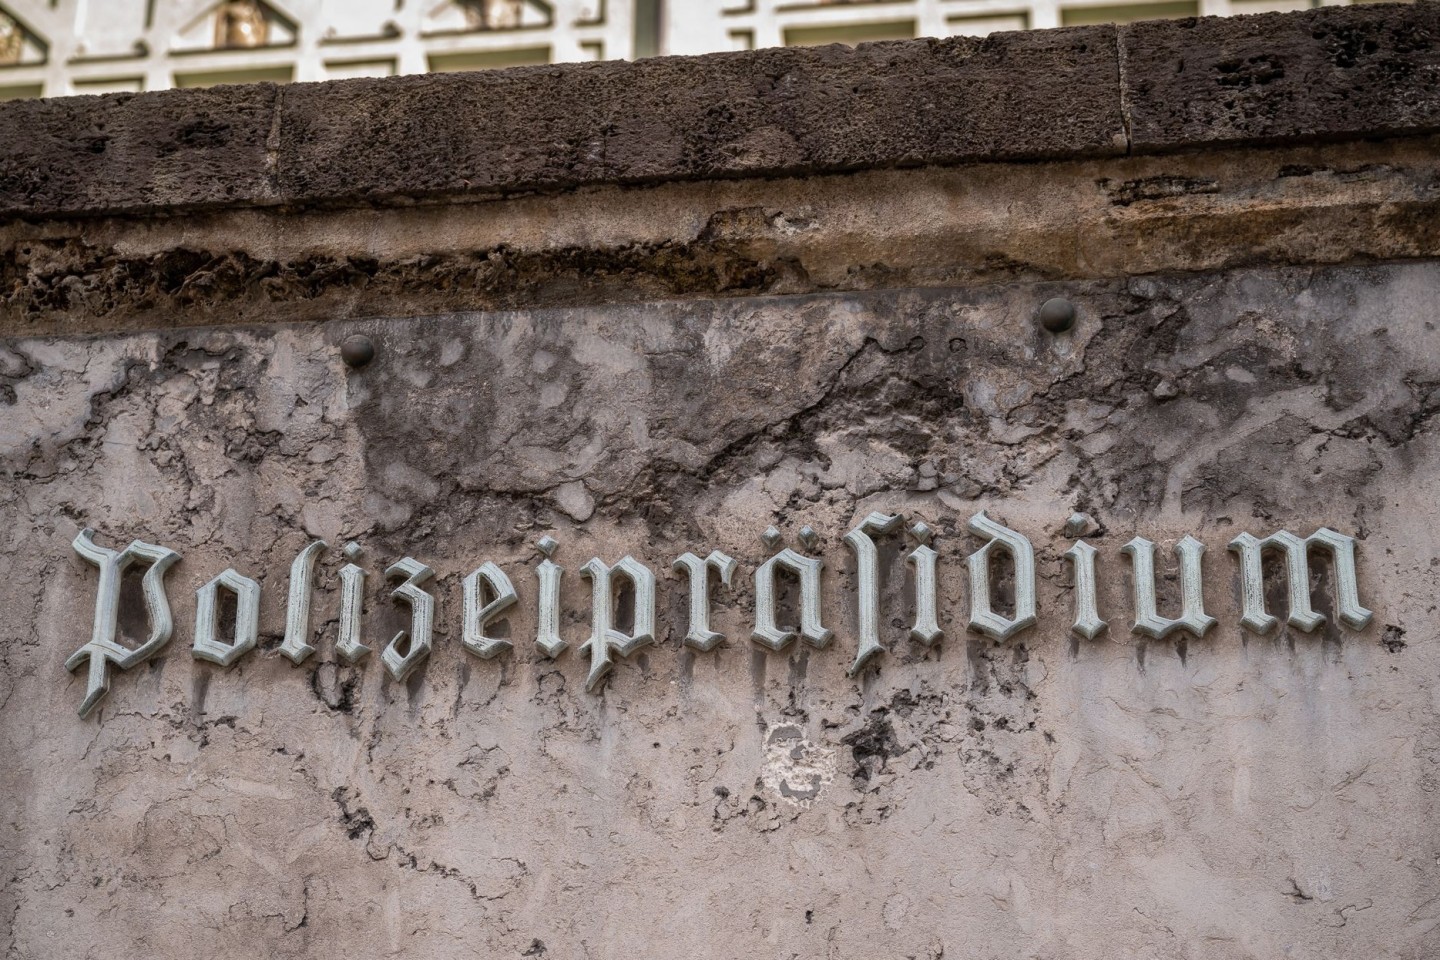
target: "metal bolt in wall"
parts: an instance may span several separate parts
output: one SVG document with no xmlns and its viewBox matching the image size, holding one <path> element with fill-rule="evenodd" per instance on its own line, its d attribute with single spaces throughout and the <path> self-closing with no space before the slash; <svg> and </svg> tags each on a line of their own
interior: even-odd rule
<svg viewBox="0 0 1440 960">
<path fill-rule="evenodd" d="M 1064 298 L 1053 298 L 1046 301 L 1041 307 L 1038 314 L 1038 318 L 1044 329 L 1052 333 L 1060 333 L 1068 330 L 1074 325 L 1076 314 L 1074 305 L 1068 300 Z"/>
<path fill-rule="evenodd" d="M 352 368 L 359 368 L 366 365 L 374 359 L 375 349 L 373 342 L 367 337 L 358 335 L 346 338 L 342 343 L 340 349 L 341 358 L 346 365 Z"/>
</svg>

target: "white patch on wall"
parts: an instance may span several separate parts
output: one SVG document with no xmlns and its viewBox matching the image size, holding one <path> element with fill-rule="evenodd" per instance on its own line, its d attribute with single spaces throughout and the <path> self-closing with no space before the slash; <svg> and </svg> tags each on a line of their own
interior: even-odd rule
<svg viewBox="0 0 1440 960">
<path fill-rule="evenodd" d="M 837 763 L 835 751 L 806 740 L 801 726 L 789 723 L 777 723 L 767 727 L 761 777 L 764 786 L 775 795 L 795 806 L 808 809 L 824 788 L 834 781 Z"/>
</svg>

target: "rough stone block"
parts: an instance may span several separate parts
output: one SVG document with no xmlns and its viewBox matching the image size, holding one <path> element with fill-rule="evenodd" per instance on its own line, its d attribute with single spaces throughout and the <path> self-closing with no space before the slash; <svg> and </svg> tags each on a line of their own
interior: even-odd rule
<svg viewBox="0 0 1440 960">
<path fill-rule="evenodd" d="M 0 115 L 0 215 L 27 216 L 79 213 L 106 213 L 157 207 L 192 207 L 261 202 L 274 198 L 266 145 L 275 120 L 277 89 L 272 83 L 198 90 L 172 90 L 138 95 L 84 96 L 7 103 Z"/>
<path fill-rule="evenodd" d="M 1375 139 L 1440 131 L 1440 7 L 1422 4 L 1343 8 L 1225 19 L 1208 18 L 945 39 L 568 65 L 274 87 L 269 85 L 43 100 L 0 105 L 0 217 L 43 217 L 272 204 L 334 206 L 622 184 L 800 175 L 872 169 L 1156 153 L 1210 145 Z"/>
<path fill-rule="evenodd" d="M 1440 131 L 1440 4 L 1324 8 L 1305 13 L 1143 22 L 1120 28 L 1125 67 L 1124 80 L 1133 151 L 1144 152 L 1222 143 L 1269 142 L 1364 135 L 1372 138 Z"/>
<path fill-rule="evenodd" d="M 774 49 L 739 54 L 306 85 L 286 89 L 281 130 L 281 185 L 286 199 L 295 202 L 561 188 L 588 184 L 747 176 L 1079 155 L 1114 155 L 1124 151 L 1113 28 L 1094 28 L 812 49 Z"/>
</svg>

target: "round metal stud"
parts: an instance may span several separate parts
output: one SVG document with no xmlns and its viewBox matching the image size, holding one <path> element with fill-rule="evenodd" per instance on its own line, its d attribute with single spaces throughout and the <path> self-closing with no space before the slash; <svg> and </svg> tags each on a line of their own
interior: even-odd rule
<svg viewBox="0 0 1440 960">
<path fill-rule="evenodd" d="M 360 368 L 371 362 L 375 355 L 375 348 L 373 342 L 367 337 L 360 335 L 356 335 L 346 338 L 342 343 L 340 349 L 341 358 L 346 365 L 352 368 Z"/>
<path fill-rule="evenodd" d="M 1038 318 L 1044 329 L 1052 333 L 1060 333 L 1068 330 L 1074 325 L 1076 314 L 1074 305 L 1068 300 L 1064 298 L 1053 298 L 1046 301 L 1039 310 Z"/>
</svg>

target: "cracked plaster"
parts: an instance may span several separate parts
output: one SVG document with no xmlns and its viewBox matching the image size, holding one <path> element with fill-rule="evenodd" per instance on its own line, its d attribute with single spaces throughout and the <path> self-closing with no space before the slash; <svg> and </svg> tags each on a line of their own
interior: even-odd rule
<svg viewBox="0 0 1440 960">
<path fill-rule="evenodd" d="M 1435 598 L 1440 515 L 1426 497 L 1440 457 L 1430 425 L 1440 402 L 1433 263 L 1253 269 L 1184 276 L 610 306 L 7 340 L 1 345 L 0 548 L 11 572 L 0 584 L 0 760 L 9 807 L 0 821 L 8 957 L 88 957 L 275 956 L 703 956 L 828 956 L 1145 957 L 1432 956 L 1440 939 Z M 278 654 L 289 560 L 312 537 L 366 546 L 368 639 L 381 643 L 407 622 L 377 574 L 406 553 L 437 569 L 437 650 L 405 684 L 391 683 L 375 658 L 347 667 L 335 655 L 338 549 L 322 558 L 315 613 L 319 652 L 299 668 Z M 1325 525 L 1359 537 L 1362 599 L 1377 612 L 1372 627 L 1254 637 L 1240 631 L 1231 536 Z M 82 523 L 113 545 L 141 536 L 184 555 L 169 577 L 178 633 L 161 657 L 122 674 L 90 721 L 73 715 L 84 682 L 61 665 L 88 634 L 95 576 L 67 547 Z M 853 681 L 854 565 L 839 536 L 877 508 L 923 519 L 938 532 L 942 642 L 930 651 L 908 640 L 908 589 L 899 536 L 881 543 L 883 652 Z M 757 535 L 772 522 L 791 538 L 803 523 L 819 530 L 831 647 L 768 653 L 749 641 L 751 572 L 767 555 Z M 1040 625 L 1000 645 L 964 631 L 964 520 L 981 506 L 1033 540 L 1039 563 Z M 1136 533 L 1167 545 L 1189 532 L 1205 541 L 1206 606 L 1222 623 L 1203 640 L 1153 642 L 1130 634 L 1127 570 L 1117 548 Z M 583 692 L 589 603 L 579 564 L 630 552 L 660 575 L 659 642 L 620 662 L 597 695 Z M 261 645 L 229 671 L 191 658 L 195 588 L 229 564 L 262 582 Z M 508 570 L 523 598 L 507 624 L 516 651 L 482 662 L 459 647 L 460 579 L 486 558 Z M 674 555 L 717 547 L 741 560 L 735 589 L 715 588 L 714 625 L 731 639 L 709 654 L 684 649 L 685 581 L 667 572 Z M 1076 510 L 1095 518 L 1104 636 L 1072 637 L 1062 527 Z M 559 539 L 567 652 L 552 662 L 534 648 L 534 541 L 545 531 Z M 1060 291 L 1079 305 L 1076 331 L 1053 339 L 1033 323 L 1033 306 Z M 335 345 L 358 331 L 376 340 L 376 361 L 348 372 Z M 121 632 L 145 629 L 132 601 Z"/>
</svg>

